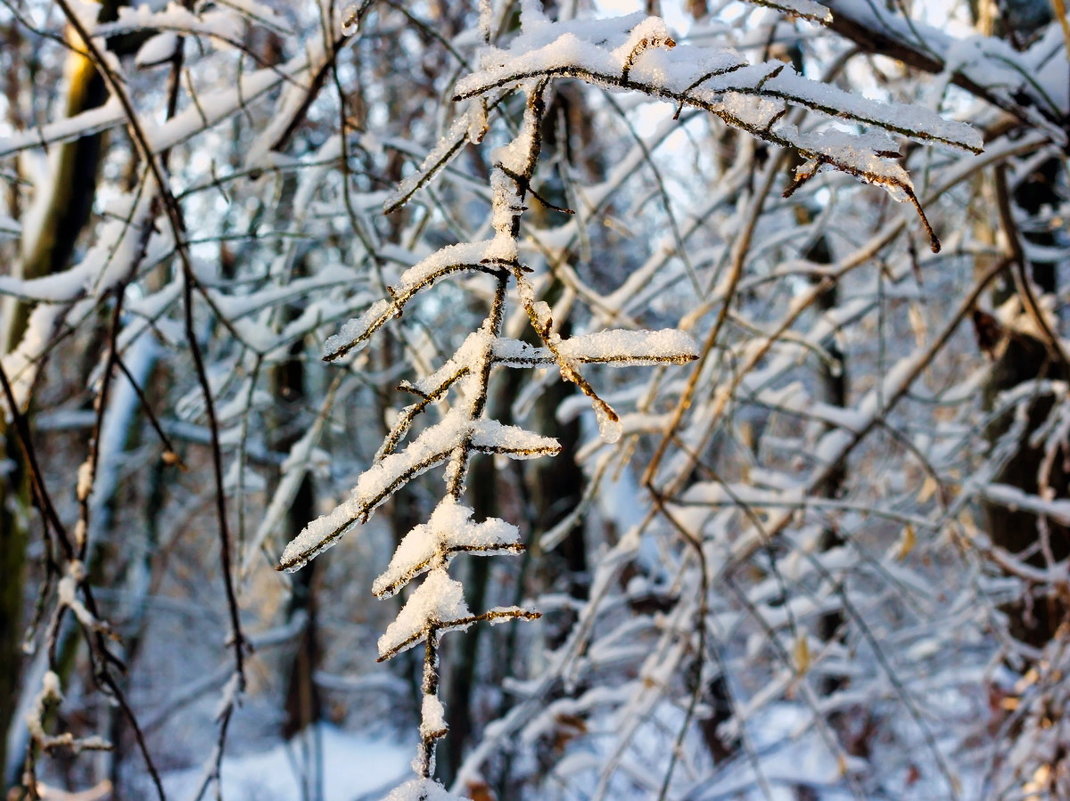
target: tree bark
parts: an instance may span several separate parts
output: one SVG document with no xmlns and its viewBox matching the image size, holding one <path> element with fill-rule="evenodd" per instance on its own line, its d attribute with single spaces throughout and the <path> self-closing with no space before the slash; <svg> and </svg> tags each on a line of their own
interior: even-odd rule
<svg viewBox="0 0 1070 801">
<path fill-rule="evenodd" d="M 30 494 L 27 470 L 12 431 L 5 430 L 4 415 L 0 415 L 0 575 L 5 576 L 0 589 L 0 664 L 6 666 L 0 672 L 0 765 L 7 765 L 7 737 L 18 700 L 26 555 L 29 534 Z M 50 184 L 36 190 L 48 193 L 48 204 L 42 222 L 35 231 L 36 237 L 25 243 L 19 275 L 28 280 L 61 271 L 68 266 L 80 233 L 88 221 L 92 207 L 103 146 L 103 134 L 93 134 L 57 147 Z M 102 105 L 107 97 L 104 81 L 87 58 L 72 50 L 66 68 L 68 83 L 64 108 L 67 118 Z M 9 306 L 0 330 L 0 356 L 16 348 L 24 335 L 33 304 L 17 301 Z M 114 19 L 120 2 L 108 0 L 101 5 L 100 20 Z M 3 776 L 5 786 L 17 777 Z"/>
</svg>

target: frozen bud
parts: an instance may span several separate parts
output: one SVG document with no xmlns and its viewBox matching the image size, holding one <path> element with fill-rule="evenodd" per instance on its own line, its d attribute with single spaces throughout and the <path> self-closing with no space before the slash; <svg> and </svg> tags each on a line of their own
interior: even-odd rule
<svg viewBox="0 0 1070 801">
<path fill-rule="evenodd" d="M 343 11 L 341 25 L 341 31 L 344 36 L 349 37 L 354 35 L 358 32 L 360 24 L 360 7 L 357 5 L 350 5 Z"/>
<path fill-rule="evenodd" d="M 79 502 L 83 502 L 87 499 L 92 488 L 94 476 L 93 463 L 88 459 L 81 464 L 77 472 L 77 481 L 76 496 Z"/>
<path fill-rule="evenodd" d="M 622 428 L 619 417 L 611 407 L 603 402 L 599 403 L 595 402 L 594 408 L 599 429 L 600 436 L 602 440 L 610 444 L 616 443 L 622 437 Z"/>
</svg>

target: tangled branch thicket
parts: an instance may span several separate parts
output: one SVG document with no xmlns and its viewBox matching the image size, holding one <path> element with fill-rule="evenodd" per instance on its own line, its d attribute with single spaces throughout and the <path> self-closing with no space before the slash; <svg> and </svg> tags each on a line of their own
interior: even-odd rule
<svg viewBox="0 0 1070 801">
<path fill-rule="evenodd" d="M 0 752 L 13 797 L 245 797 L 224 766 L 286 740 L 303 798 L 336 797 L 323 743 L 325 720 L 416 755 L 413 779 L 370 771 L 365 798 L 556 798 L 1053 799 L 1070 795 L 1066 682 L 1070 369 L 1062 336 L 1067 257 L 1070 30 L 1062 3 L 1010 10 L 984 2 L 906 11 L 846 1 L 782 0 L 769 9 L 690 2 L 619 17 L 572 2 L 279 4 L 258 0 L 179 4 L 4 2 L 2 169 L 0 376 L 4 411 L 0 495 Z"/>
</svg>

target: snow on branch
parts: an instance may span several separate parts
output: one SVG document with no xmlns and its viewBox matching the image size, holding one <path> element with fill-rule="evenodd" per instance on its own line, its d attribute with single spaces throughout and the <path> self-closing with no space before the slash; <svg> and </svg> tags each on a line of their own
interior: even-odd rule
<svg viewBox="0 0 1070 801">
<path fill-rule="evenodd" d="M 435 638 L 441 633 L 452 630 L 464 630 L 477 621 L 499 622 L 515 618 L 536 619 L 540 614 L 515 607 L 502 607 L 493 609 L 480 615 L 471 615 L 463 597 L 463 584 L 450 577 L 444 568 L 438 568 L 431 571 L 408 600 L 403 608 L 378 641 L 379 661 L 383 661 L 423 641 Z M 435 729 L 436 733 L 446 733 L 441 729 Z"/>
<path fill-rule="evenodd" d="M 572 77 L 609 89 L 632 90 L 709 111 L 728 124 L 767 142 L 796 149 L 810 164 L 796 185 L 827 165 L 887 189 L 895 199 L 913 204 L 926 229 L 934 252 L 939 252 L 939 243 L 925 216 L 908 175 L 896 161 L 900 156 L 894 145 L 873 146 L 873 138 L 849 134 L 801 133 L 796 126 L 781 121 L 791 105 L 874 127 L 918 141 L 935 143 L 976 153 L 982 150 L 981 134 L 970 125 L 946 119 L 924 107 L 871 100 L 805 78 L 777 60 L 750 66 L 731 51 L 677 45 L 660 19 L 637 14 L 598 23 L 536 21 L 521 32 L 506 49 L 486 48 L 480 69 L 457 82 L 455 100 L 478 98 L 494 90 L 539 78 Z"/>
<path fill-rule="evenodd" d="M 312 558 L 333 545 L 356 522 L 366 522 L 372 512 L 402 485 L 431 468 L 444 462 L 463 441 L 471 426 L 470 422 L 465 420 L 460 410 L 454 410 L 439 423 L 424 430 L 421 435 L 400 453 L 387 455 L 362 474 L 348 499 L 329 513 L 311 522 L 287 546 L 280 561 L 279 567 L 290 572 L 299 569 Z"/>
<path fill-rule="evenodd" d="M 111 750 L 113 746 L 102 738 L 95 736 L 80 738 L 69 732 L 50 734 L 45 730 L 46 720 L 63 700 L 60 678 L 54 671 L 48 669 L 43 676 L 41 689 L 35 698 L 32 711 L 28 717 L 28 723 L 30 734 L 36 744 L 47 754 L 56 749 L 65 748 L 76 754 L 82 751 L 104 751 Z"/>
<path fill-rule="evenodd" d="M 993 36 L 972 35 L 960 38 L 921 20 L 906 18 L 898 9 L 881 4 L 851 0 L 825 0 L 832 13 L 831 28 L 864 50 L 897 59 L 917 69 L 942 74 L 951 82 L 1045 133 L 1051 141 L 1064 145 L 1068 142 L 1065 120 L 1070 110 L 1070 95 L 1065 66 L 1065 43 L 1054 24 L 1024 51 L 1019 51 L 1006 40 Z"/>
<path fill-rule="evenodd" d="M 10 156 L 21 151 L 37 147 L 46 147 L 102 132 L 123 123 L 126 118 L 124 110 L 116 98 L 110 98 L 103 105 L 79 113 L 75 115 L 40 126 L 17 132 L 7 137 L 0 137 L 0 158 Z"/>
<path fill-rule="evenodd" d="M 811 0 L 747 0 L 757 5 L 769 7 L 820 25 L 829 25 L 833 19 L 832 13 L 826 6 Z"/>
<path fill-rule="evenodd" d="M 525 31 L 506 50 L 492 49 L 484 57 L 481 69 L 457 82 L 455 101 L 475 97 L 495 88 L 542 76 L 557 75 L 581 78 L 610 87 L 635 89 L 657 96 L 706 108 L 725 117 L 728 124 L 747 123 L 744 113 L 735 119 L 729 110 L 717 106 L 716 97 L 729 93 L 775 98 L 825 113 L 830 116 L 851 119 L 923 141 L 931 141 L 975 152 L 982 150 L 981 134 L 970 125 L 948 120 L 923 107 L 872 100 L 802 77 L 778 60 L 749 66 L 733 52 L 686 46 L 674 47 L 662 20 L 636 14 L 605 22 L 609 34 L 595 33 L 588 23 L 542 23 L 532 35 Z M 649 20 L 657 20 L 663 48 L 646 48 L 633 59 L 630 55 L 621 58 L 633 30 L 655 27 Z M 626 44 L 613 47 L 613 35 L 623 38 Z"/>
<path fill-rule="evenodd" d="M 555 439 L 538 435 L 515 426 L 502 424 L 496 421 L 485 419 L 474 423 L 470 440 L 472 448 L 479 452 L 504 454 L 516 459 L 524 459 L 547 455 L 552 456 L 560 452 L 560 446 Z"/>
<path fill-rule="evenodd" d="M 473 103 L 453 123 L 450 128 L 424 158 L 417 171 L 404 179 L 384 203 L 384 212 L 390 213 L 408 202 L 414 193 L 429 182 L 457 156 L 467 142 L 477 140 L 470 134 L 476 115 L 482 116 L 482 104 Z"/>
<path fill-rule="evenodd" d="M 358 480 L 349 497 L 328 514 L 313 521 L 285 547 L 278 569 L 294 571 L 335 543 L 353 524 L 366 522 L 376 507 L 418 474 L 444 463 L 445 494 L 428 522 L 410 529 L 371 591 L 385 599 L 422 575 L 421 581 L 377 643 L 381 662 L 423 641 L 425 648 L 420 749 L 414 766 L 421 779 L 394 792 L 397 797 L 435 797 L 439 787 L 430 783 L 436 741 L 446 735 L 445 716 L 438 695 L 438 650 L 440 634 L 477 623 L 537 618 L 539 613 L 514 606 L 495 608 L 475 615 L 467 609 L 462 584 L 448 574 L 451 561 L 459 553 L 478 555 L 515 554 L 524 550 L 517 527 L 497 518 L 474 522 L 472 510 L 460 503 L 472 453 L 501 454 L 518 460 L 558 454 L 561 446 L 555 439 L 496 421 L 487 415 L 490 376 L 494 367 L 556 366 L 564 379 L 577 385 L 591 401 L 605 439 L 615 441 L 622 432 L 616 412 L 595 391 L 578 369 L 581 364 L 681 364 L 697 358 L 698 346 L 688 335 L 674 331 L 605 331 L 564 339 L 555 331 L 549 305 L 538 299 L 519 257 L 521 219 L 540 152 L 547 80 L 525 83 L 526 106 L 522 126 L 511 143 L 492 151 L 490 227 L 494 238 L 445 246 L 406 270 L 383 297 L 327 340 L 324 359 L 334 361 L 366 343 L 379 328 L 400 315 L 416 295 L 450 273 L 493 278 L 494 290 L 486 318 L 438 369 L 416 382 L 404 382 L 398 387 L 419 399 L 401 411 L 370 466 Z M 674 45 L 660 20 L 652 18 L 626 30 L 614 53 L 626 69 L 640 66 L 649 50 Z M 413 177 L 405 180 L 393 202 L 402 203 L 455 154 L 463 129 L 469 137 L 472 127 L 457 122 Z M 503 318 L 511 284 L 542 348 L 502 336 Z M 404 449 L 397 448 L 421 413 L 452 395 L 454 400 L 439 422 L 425 428 Z"/>
<path fill-rule="evenodd" d="M 330 337 L 325 344 L 324 360 L 331 361 L 340 358 L 353 350 L 362 347 L 375 332 L 391 319 L 401 315 L 405 306 L 419 291 L 432 285 L 445 275 L 467 271 L 498 272 L 501 268 L 495 265 L 501 261 L 515 258 L 515 244 L 502 236 L 490 240 L 446 246 L 414 265 L 403 273 L 397 286 L 388 288 L 390 300 L 382 299 L 372 304 L 362 315 L 347 322 L 339 333 Z"/>
<path fill-rule="evenodd" d="M 388 567 L 373 583 L 372 593 L 381 599 L 392 596 L 410 581 L 424 572 L 435 562 L 448 564 L 449 559 L 458 552 L 486 555 L 522 551 L 525 547 L 519 540 L 519 531 L 515 526 L 495 517 L 476 524 L 471 521 L 472 510 L 447 497 L 442 500 L 427 523 L 417 525 L 403 539 L 395 551 Z"/>
<path fill-rule="evenodd" d="M 620 329 L 574 336 L 560 341 L 557 346 L 560 353 L 570 359 L 583 364 L 606 364 L 614 366 L 646 365 L 660 363 L 681 364 L 697 359 L 698 348 L 692 337 L 675 329 L 665 329 L 657 331 Z M 495 343 L 495 362 L 512 367 L 541 367 L 555 364 L 554 355 L 546 348 L 539 348 L 520 340 L 500 339 Z"/>
<path fill-rule="evenodd" d="M 448 792 L 440 783 L 428 778 L 417 778 L 409 781 L 394 789 L 383 801 L 468 801 L 465 797 Z"/>
</svg>

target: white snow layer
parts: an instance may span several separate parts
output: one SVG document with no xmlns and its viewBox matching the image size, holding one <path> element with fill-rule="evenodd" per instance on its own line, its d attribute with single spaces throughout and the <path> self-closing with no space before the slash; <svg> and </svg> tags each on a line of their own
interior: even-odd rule
<svg viewBox="0 0 1070 801">
<path fill-rule="evenodd" d="M 457 98 L 468 98 L 538 75 L 578 76 L 591 83 L 620 87 L 638 83 L 656 88 L 657 94 L 701 105 L 755 132 L 766 130 L 782 111 L 784 102 L 803 105 L 835 117 L 847 117 L 921 140 L 930 140 L 977 152 L 983 145 L 980 132 L 967 124 L 948 120 L 926 107 L 874 101 L 804 77 L 778 61 L 749 66 L 731 51 L 686 46 L 674 47 L 660 20 L 636 15 L 596 22 L 538 22 L 515 38 L 507 49 L 487 48 L 478 70 L 457 82 Z M 781 131 L 774 127 L 771 133 L 780 137 Z"/>
<path fill-rule="evenodd" d="M 396 652 L 406 650 L 424 639 L 432 629 L 465 628 L 473 621 L 463 596 L 463 586 L 442 568 L 432 570 L 413 593 L 395 619 L 378 640 L 378 652 L 381 659 Z M 458 626 L 458 621 L 466 621 Z"/>
<path fill-rule="evenodd" d="M 819 24 L 829 24 L 833 18 L 832 14 L 828 8 L 812 0 L 749 0 L 756 4 L 771 7 Z"/>
<path fill-rule="evenodd" d="M 371 335 L 393 317 L 400 315 L 406 302 L 420 290 L 432 284 L 445 275 L 467 269 L 476 268 L 484 262 L 510 261 L 516 257 L 516 243 L 508 236 L 498 236 L 489 240 L 445 246 L 403 272 L 397 285 L 390 288 L 391 298 L 377 300 L 360 316 L 346 322 L 338 333 L 328 338 L 324 347 L 324 358 L 329 360 L 337 358 L 363 346 Z"/>
<path fill-rule="evenodd" d="M 425 694 L 422 700 L 420 729 L 421 737 L 429 738 L 442 735 L 448 728 L 445 718 L 445 713 L 443 705 L 437 695 Z"/>
<path fill-rule="evenodd" d="M 574 336 L 557 342 L 557 348 L 563 357 L 581 363 L 604 363 L 616 366 L 639 365 L 664 362 L 681 363 L 698 357 L 699 346 L 690 335 L 672 328 L 654 331 L 618 329 Z M 518 367 L 553 364 L 554 360 L 548 349 L 535 347 L 519 340 L 502 338 L 495 341 L 494 354 L 496 362 Z"/>
<path fill-rule="evenodd" d="M 363 521 L 398 488 L 409 480 L 444 461 L 450 454 L 467 442 L 474 450 L 487 453 L 502 453 L 518 459 L 556 454 L 561 448 L 555 439 L 538 435 L 515 426 L 507 426 L 491 420 L 468 420 L 464 409 L 457 407 L 449 411 L 441 422 L 426 429 L 402 451 L 385 456 L 361 475 L 349 497 L 329 513 L 310 522 L 286 547 L 280 561 L 280 568 L 291 572 L 300 568 L 312 558 L 335 544 L 350 526 L 359 521 Z"/>
<path fill-rule="evenodd" d="M 432 779 L 417 778 L 409 781 L 394 789 L 383 801 L 469 801 L 465 797 L 453 794 L 447 791 L 445 787 Z"/>
<path fill-rule="evenodd" d="M 320 724 L 314 729 L 306 730 L 288 744 L 281 744 L 263 752 L 235 755 L 228 749 L 222 765 L 220 795 L 230 801 L 280 801 L 302 797 L 304 784 L 313 766 L 302 763 L 309 747 L 321 747 L 322 783 L 322 801 L 347 801 L 372 793 L 403 778 L 409 769 L 412 743 L 397 743 L 344 731 L 328 724 Z M 170 798 L 189 798 L 203 778 L 200 767 L 164 775 L 164 784 Z"/>
<path fill-rule="evenodd" d="M 372 593 L 381 598 L 390 597 L 415 577 L 428 570 L 436 558 L 445 564 L 454 552 L 469 551 L 486 555 L 518 550 L 519 546 L 519 532 L 517 527 L 498 518 L 491 518 L 480 523 L 471 522 L 473 510 L 456 502 L 451 496 L 441 501 L 426 524 L 419 524 L 408 532 L 396 549 L 388 567 L 373 583 Z"/>
<path fill-rule="evenodd" d="M 310 522 L 285 548 L 280 564 L 287 571 L 297 570 L 319 553 L 334 545 L 346 530 L 358 520 L 362 521 L 400 485 L 445 460 L 451 450 L 459 446 L 471 426 L 459 408 L 449 412 L 441 422 L 426 429 L 402 451 L 385 457 L 362 474 L 349 497 L 329 513 Z"/>
</svg>

